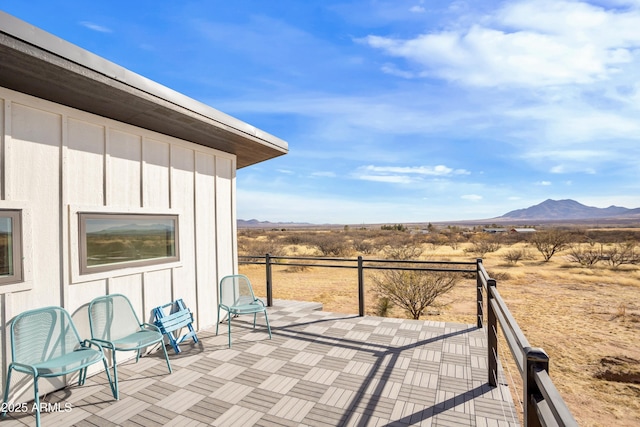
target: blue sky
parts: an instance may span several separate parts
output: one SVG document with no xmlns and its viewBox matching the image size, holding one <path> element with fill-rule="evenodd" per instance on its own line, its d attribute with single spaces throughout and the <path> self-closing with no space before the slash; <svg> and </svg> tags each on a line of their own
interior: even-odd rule
<svg viewBox="0 0 640 427">
<path fill-rule="evenodd" d="M 590 206 L 640 206 L 640 0 L 580 1 L 550 0 L 496 1 L 357 0 L 149 1 L 43 1 L 3 0 L 0 9 L 116 63 L 288 141 L 290 154 L 237 171 L 238 219 L 350 224 L 423 222 L 490 218 L 551 199 L 573 199 Z"/>
</svg>

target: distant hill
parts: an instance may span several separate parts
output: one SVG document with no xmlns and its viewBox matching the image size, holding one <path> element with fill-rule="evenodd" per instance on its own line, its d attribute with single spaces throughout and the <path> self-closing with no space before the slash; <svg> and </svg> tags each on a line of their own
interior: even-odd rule
<svg viewBox="0 0 640 427">
<path fill-rule="evenodd" d="M 617 206 L 612 206 L 605 208 L 590 207 L 571 199 L 559 200 L 548 199 L 541 203 L 527 208 L 514 210 L 496 218 L 458 221 L 442 221 L 437 224 L 453 224 L 474 226 L 491 222 L 511 224 L 512 225 L 517 223 L 531 225 L 531 222 L 551 224 L 556 223 L 591 224 L 595 223 L 604 224 L 637 224 L 640 220 L 640 208 L 631 209 Z M 341 224 L 322 224 L 287 222 L 278 222 L 260 221 L 255 219 L 247 220 L 239 219 L 237 223 L 239 229 L 253 228 L 270 229 L 295 228 L 312 228 L 341 227 Z M 417 222 L 412 226 L 426 226 L 427 223 Z M 367 224 L 371 226 L 380 226 L 385 224 Z"/>
<path fill-rule="evenodd" d="M 93 231 L 92 234 L 99 234 L 103 235 L 114 234 L 138 234 L 142 235 L 150 233 L 165 233 L 173 230 L 173 227 L 163 224 L 150 224 L 146 225 L 138 224 L 130 224 L 119 226 L 114 227 L 110 227 L 105 229 Z"/>
<path fill-rule="evenodd" d="M 246 220 L 238 219 L 237 224 L 238 228 L 275 228 L 298 227 L 303 227 L 310 226 L 313 224 L 307 223 L 283 222 L 278 222 L 260 221 L 256 219 Z"/>
<path fill-rule="evenodd" d="M 630 209 L 624 207 L 612 206 L 605 208 L 590 207 L 573 200 L 568 199 L 562 200 L 554 200 L 548 199 L 541 203 L 524 209 L 520 209 L 509 212 L 498 218 L 500 219 L 521 220 L 583 220 L 613 218 L 630 218 L 634 217 L 640 220 L 640 208 Z"/>
</svg>

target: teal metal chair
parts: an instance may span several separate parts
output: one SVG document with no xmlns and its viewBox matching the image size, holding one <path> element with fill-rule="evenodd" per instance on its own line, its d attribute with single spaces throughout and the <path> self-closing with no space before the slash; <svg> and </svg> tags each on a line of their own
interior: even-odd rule
<svg viewBox="0 0 640 427">
<path fill-rule="evenodd" d="M 159 344 L 163 351 L 169 373 L 173 372 L 163 340 L 163 336 L 158 327 L 152 324 L 140 322 L 128 298 L 120 294 L 112 294 L 96 298 L 90 302 L 88 310 L 92 340 L 99 342 L 103 347 L 111 350 L 114 378 L 112 389 L 114 396 L 119 399 L 117 363 L 116 355 L 117 351 L 136 351 L 136 364 L 140 356 L 140 351 L 144 348 Z"/>
<path fill-rule="evenodd" d="M 254 314 L 253 328 L 256 324 L 256 317 L 258 313 L 264 313 L 266 324 L 270 340 L 272 338 L 266 307 L 262 301 L 255 297 L 250 281 L 245 275 L 230 275 L 222 278 L 220 282 L 219 293 L 218 315 L 216 327 L 216 336 L 218 333 L 218 329 L 221 319 L 221 311 L 225 310 L 227 314 L 228 333 L 229 347 L 231 347 L 231 317 L 246 314 Z"/>
<path fill-rule="evenodd" d="M 2 417 L 6 416 L 7 412 L 9 392 L 11 384 L 11 373 L 15 371 L 32 376 L 34 387 L 34 403 L 36 411 L 36 425 L 40 427 L 40 406 L 38 384 L 39 378 L 56 377 L 73 373 L 79 371 L 78 385 L 84 385 L 88 367 L 96 363 L 103 362 L 107 377 L 113 392 L 113 384 L 109 371 L 106 359 L 101 345 L 90 340 L 81 340 L 77 330 L 68 312 L 60 307 L 45 307 L 27 311 L 17 315 L 10 324 L 10 340 L 12 361 L 9 365 L 6 380 L 4 395 Z"/>
</svg>

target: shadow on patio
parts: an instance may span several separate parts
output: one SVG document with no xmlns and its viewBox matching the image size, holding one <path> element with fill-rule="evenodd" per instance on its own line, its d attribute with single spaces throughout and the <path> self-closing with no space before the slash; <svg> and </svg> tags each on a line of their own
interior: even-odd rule
<svg viewBox="0 0 640 427">
<path fill-rule="evenodd" d="M 124 363 L 121 369 L 121 400 L 113 401 L 105 375 L 92 376 L 83 387 L 72 386 L 46 397 L 46 402 L 61 402 L 60 410 L 43 415 L 43 425 L 111 426 L 144 425 L 192 426 L 203 425 L 232 426 L 262 425 L 267 426 L 394 426 L 415 425 L 438 426 L 518 426 L 517 417 L 508 387 L 502 380 L 499 387 L 491 388 L 487 383 L 486 341 L 484 333 L 471 325 L 401 319 L 351 316 L 312 310 L 309 305 L 277 301 L 268 311 L 274 338 L 269 340 L 261 321 L 254 331 L 250 317 L 232 319 L 233 348 L 228 349 L 226 333 L 215 337 L 215 328 L 198 332 L 199 344 L 181 344 L 183 351 L 179 356 L 169 350 L 174 373 L 167 374 L 163 359 L 153 355 Z M 15 413 L 5 423 L 9 425 L 34 424 L 34 416 Z"/>
</svg>

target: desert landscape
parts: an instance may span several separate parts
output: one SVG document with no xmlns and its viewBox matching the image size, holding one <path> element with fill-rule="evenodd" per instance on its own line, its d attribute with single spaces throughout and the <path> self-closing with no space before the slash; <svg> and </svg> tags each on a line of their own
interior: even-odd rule
<svg viewBox="0 0 640 427">
<path fill-rule="evenodd" d="M 500 292 L 531 344 L 544 349 L 550 357 L 550 375 L 579 424 L 585 426 L 635 426 L 640 424 L 640 292 L 640 267 L 637 263 L 640 252 L 636 247 L 640 229 L 625 227 L 589 228 L 583 226 L 545 227 L 530 233 L 521 233 L 505 228 L 468 227 L 407 226 L 396 224 L 390 226 L 326 228 L 239 229 L 239 255 L 313 256 L 378 259 L 411 255 L 413 259 L 441 261 L 473 261 L 480 257 L 491 276 L 496 279 Z M 358 313 L 357 286 L 357 269 L 288 266 L 282 260 L 273 270 L 273 298 L 321 302 L 324 310 L 351 314 Z M 461 277 L 452 291 L 440 297 L 426 310 L 421 319 L 475 324 L 476 308 L 475 278 Z M 365 271 L 366 314 L 407 317 L 407 313 L 398 307 L 381 309 L 379 296 L 373 289 L 374 270 Z M 523 393 L 507 347 L 502 344 L 500 354 L 508 381 L 514 393 L 514 401 L 521 402 Z M 265 269 L 262 265 L 241 264 L 240 273 L 248 275 L 260 295 L 265 295 Z M 560 231 L 565 241 L 553 248 L 537 242 L 543 234 Z"/>
</svg>

